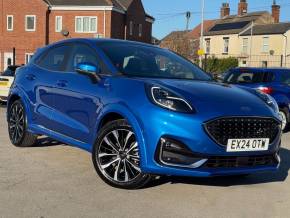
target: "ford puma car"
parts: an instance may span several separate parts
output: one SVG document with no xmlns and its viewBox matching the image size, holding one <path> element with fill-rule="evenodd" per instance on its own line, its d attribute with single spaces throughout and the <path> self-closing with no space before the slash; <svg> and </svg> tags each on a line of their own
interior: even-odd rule
<svg viewBox="0 0 290 218">
<path fill-rule="evenodd" d="M 10 139 L 13 144 L 20 147 L 32 146 L 37 143 L 37 137 L 41 135 L 84 149 L 92 153 L 92 161 L 99 176 L 107 183 L 115 187 L 131 189 L 143 187 L 154 175 L 165 175 L 203 177 L 250 174 L 262 171 L 276 171 L 279 165 L 279 151 L 281 140 L 281 122 L 278 115 L 278 106 L 271 96 L 251 89 L 216 83 L 199 68 L 181 57 L 167 50 L 141 43 L 117 40 L 101 39 L 70 39 L 39 49 L 29 64 L 19 70 L 8 97 L 7 116 Z"/>
</svg>

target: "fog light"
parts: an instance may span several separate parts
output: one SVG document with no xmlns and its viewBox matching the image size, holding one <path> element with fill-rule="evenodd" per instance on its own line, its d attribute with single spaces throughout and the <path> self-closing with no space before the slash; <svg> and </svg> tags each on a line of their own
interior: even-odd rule
<svg viewBox="0 0 290 218">
<path fill-rule="evenodd" d="M 166 138 L 161 138 L 159 145 L 159 150 L 158 161 L 163 164 L 165 165 L 179 167 L 193 168 L 197 168 L 204 164 L 204 163 L 208 160 L 204 158 L 194 154 L 182 143 L 172 139 Z"/>
</svg>

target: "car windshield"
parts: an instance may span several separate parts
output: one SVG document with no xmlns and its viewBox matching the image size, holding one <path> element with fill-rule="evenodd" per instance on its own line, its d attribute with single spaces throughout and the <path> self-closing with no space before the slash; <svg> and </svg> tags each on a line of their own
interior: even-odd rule
<svg viewBox="0 0 290 218">
<path fill-rule="evenodd" d="M 99 46 L 109 58 L 118 71 L 128 76 L 141 77 L 164 78 L 175 79 L 203 80 L 208 81 L 213 79 L 198 67 L 190 62 L 174 53 L 167 50 L 148 46 L 125 44 L 109 43 L 105 43 Z"/>
</svg>

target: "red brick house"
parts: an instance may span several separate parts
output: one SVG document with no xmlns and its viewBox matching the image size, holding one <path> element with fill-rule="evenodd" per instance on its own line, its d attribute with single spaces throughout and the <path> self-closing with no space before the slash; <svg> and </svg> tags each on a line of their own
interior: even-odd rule
<svg viewBox="0 0 290 218">
<path fill-rule="evenodd" d="M 23 64 L 27 63 L 37 48 L 62 39 L 80 37 L 89 37 L 98 38 L 102 37 L 123 39 L 139 41 L 150 43 L 151 41 L 153 17 L 149 16 L 145 11 L 141 0 L 0 0 L 0 21 L 1 25 L 0 36 L 0 71 L 4 70 L 9 64 L 13 64 L 13 48 L 15 48 L 15 64 Z"/>
</svg>

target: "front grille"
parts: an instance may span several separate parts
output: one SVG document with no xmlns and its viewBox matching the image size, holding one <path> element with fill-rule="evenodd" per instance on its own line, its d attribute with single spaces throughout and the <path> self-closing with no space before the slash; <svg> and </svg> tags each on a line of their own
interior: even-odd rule
<svg viewBox="0 0 290 218">
<path fill-rule="evenodd" d="M 246 117 L 231 117 L 229 118 L 221 118 L 205 123 L 206 132 L 207 131 L 211 138 L 219 144 L 225 146 L 227 145 L 228 139 L 235 139 L 256 138 L 270 138 L 270 144 L 274 141 L 278 134 L 280 130 L 280 124 L 277 120 L 270 118 Z"/>
<path fill-rule="evenodd" d="M 276 155 L 268 155 L 264 156 L 256 156 L 236 157 L 210 157 L 207 162 L 203 165 L 203 168 L 230 168 L 247 167 L 266 166 L 270 166 L 277 165 L 278 163 L 278 159 L 277 161 Z"/>
</svg>

